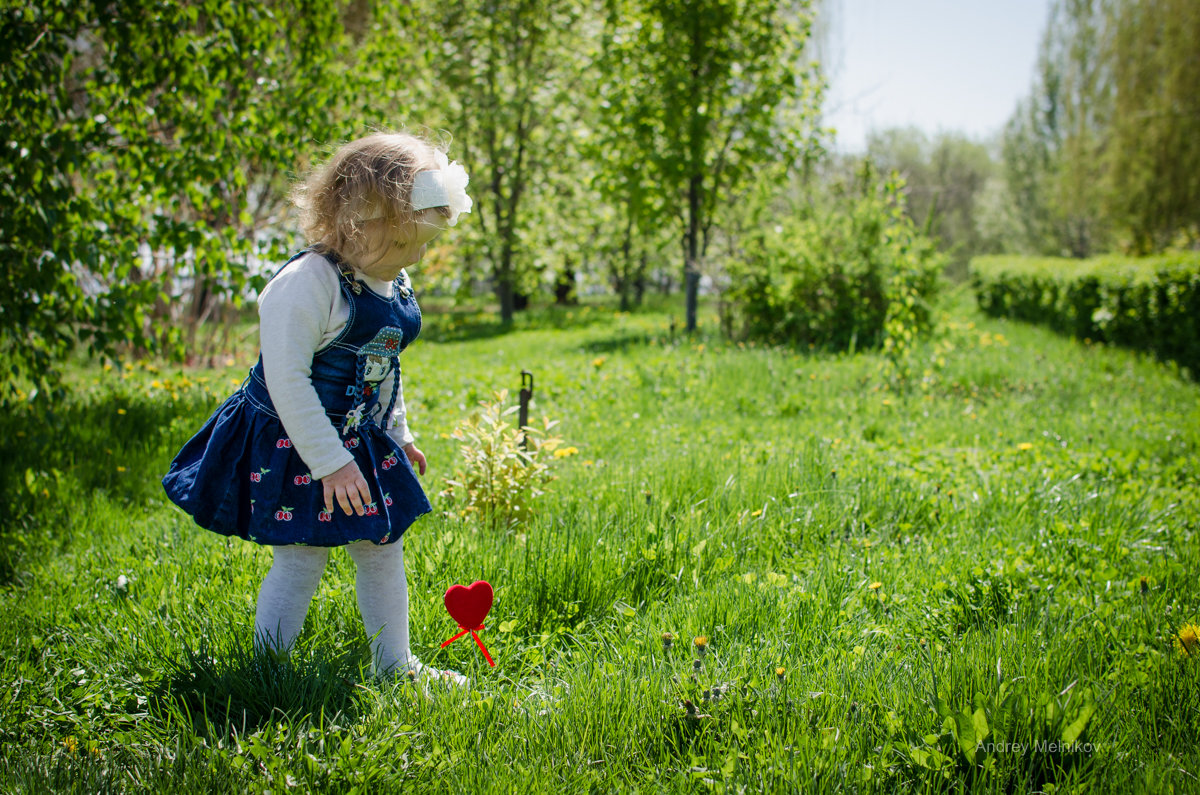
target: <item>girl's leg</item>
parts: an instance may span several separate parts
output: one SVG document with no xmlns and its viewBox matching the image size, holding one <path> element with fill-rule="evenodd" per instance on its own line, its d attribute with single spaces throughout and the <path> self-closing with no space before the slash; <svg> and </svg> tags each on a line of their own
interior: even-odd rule
<svg viewBox="0 0 1200 795">
<path fill-rule="evenodd" d="M 257 647 L 285 651 L 290 649 L 300 632 L 310 603 L 325 567 L 329 548 L 290 545 L 273 547 L 273 565 L 263 580 L 258 599 L 255 623 L 255 643 Z"/>
<path fill-rule="evenodd" d="M 357 599 L 365 630 L 370 638 L 373 656 L 378 674 L 406 668 L 410 665 L 408 599 L 407 585 L 401 541 L 381 546 L 368 541 L 359 541 L 346 546 L 357 567 L 356 583 Z"/>
</svg>

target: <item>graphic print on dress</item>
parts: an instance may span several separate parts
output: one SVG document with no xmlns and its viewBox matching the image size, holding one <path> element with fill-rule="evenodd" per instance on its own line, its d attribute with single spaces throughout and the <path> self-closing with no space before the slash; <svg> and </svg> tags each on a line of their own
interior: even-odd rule
<svg viewBox="0 0 1200 795">
<path fill-rule="evenodd" d="M 375 409 L 378 405 L 382 382 L 390 374 L 393 378 L 391 403 L 381 417 L 385 424 L 394 406 L 399 385 L 399 369 L 398 358 L 403 338 L 403 330 L 390 326 L 381 329 L 370 342 L 359 349 L 356 371 L 356 383 L 352 386 L 348 386 L 346 394 L 353 398 L 355 405 L 347 414 L 342 429 L 342 435 L 347 436 L 356 431 L 365 423 L 370 423 Z"/>
</svg>

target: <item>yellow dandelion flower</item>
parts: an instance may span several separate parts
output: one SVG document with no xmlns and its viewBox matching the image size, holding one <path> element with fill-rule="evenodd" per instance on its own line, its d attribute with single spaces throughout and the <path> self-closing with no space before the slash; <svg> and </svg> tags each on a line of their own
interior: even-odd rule
<svg viewBox="0 0 1200 795">
<path fill-rule="evenodd" d="M 752 518 L 753 517 L 758 517 L 762 515 L 763 513 L 763 509 L 757 509 L 751 513 Z"/>
<path fill-rule="evenodd" d="M 708 645 L 709 639 L 705 636 L 698 636 L 694 638 L 694 644 L 697 649 L 706 649 Z"/>
<path fill-rule="evenodd" d="M 120 415 L 124 415 L 127 413 L 125 409 L 121 408 L 117 408 L 117 414 Z"/>
<path fill-rule="evenodd" d="M 1017 445 L 1018 450 L 1027 451 L 1033 448 L 1035 446 L 1031 443 L 1027 442 L 1022 442 Z"/>
<path fill-rule="evenodd" d="M 1200 626 L 1193 624 L 1189 624 L 1182 627 L 1174 637 L 1173 642 L 1180 655 L 1194 658 L 1200 655 Z"/>
<path fill-rule="evenodd" d="M 868 587 L 872 590 L 879 590 L 882 586 L 882 582 L 876 581 L 871 583 Z"/>
<path fill-rule="evenodd" d="M 784 667 L 777 667 L 775 670 L 775 674 L 779 680 L 784 679 L 786 671 Z"/>
<path fill-rule="evenodd" d="M 578 448 L 571 446 L 558 449 L 553 451 L 553 456 L 557 459 L 568 457 L 579 453 Z"/>
<path fill-rule="evenodd" d="M 603 366 L 606 361 L 606 357 L 600 356 L 592 360 L 592 366 L 598 369 Z"/>
</svg>

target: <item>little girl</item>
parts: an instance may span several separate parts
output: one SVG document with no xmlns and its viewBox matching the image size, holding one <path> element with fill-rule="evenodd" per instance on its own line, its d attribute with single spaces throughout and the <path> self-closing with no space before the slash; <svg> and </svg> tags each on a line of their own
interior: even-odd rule
<svg viewBox="0 0 1200 795">
<path fill-rule="evenodd" d="M 180 451 L 162 482 L 168 495 L 203 528 L 272 546 L 274 559 L 259 592 L 255 623 L 256 646 L 286 652 L 298 635 L 332 547 L 345 545 L 356 565 L 357 598 L 378 673 L 408 671 L 466 681 L 456 673 L 427 670 L 409 652 L 407 587 L 400 538 L 413 521 L 432 509 L 413 470 L 426 471 L 426 460 L 407 428 L 398 357 L 421 331 L 420 311 L 404 268 L 419 262 L 429 241 L 471 208 L 465 170 L 423 140 L 409 135 L 380 133 L 347 144 L 296 188 L 294 196 L 310 248 L 293 257 L 270 281 L 259 297 L 261 356 L 243 384 Z"/>
</svg>

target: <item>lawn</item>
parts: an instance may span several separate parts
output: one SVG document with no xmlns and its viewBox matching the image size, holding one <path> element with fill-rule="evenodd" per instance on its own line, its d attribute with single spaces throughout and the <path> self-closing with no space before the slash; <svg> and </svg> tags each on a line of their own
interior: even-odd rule
<svg viewBox="0 0 1200 795">
<path fill-rule="evenodd" d="M 271 561 L 268 550 L 201 531 L 165 500 L 157 483 L 172 455 L 252 364 L 245 345 L 221 369 L 203 370 L 143 362 L 74 368 L 64 397 L 0 417 L 0 584 L 0 777 L 7 791 L 726 791 L 1195 791 L 1200 788 L 1200 587 L 1200 387 L 1146 357 L 1060 338 L 1045 330 L 982 317 L 962 294 L 948 298 L 937 333 L 914 349 L 910 380 L 898 383 L 879 353 L 845 355 L 731 344 L 714 332 L 685 338 L 662 310 L 625 314 L 600 306 L 542 311 L 505 334 L 480 316 L 427 311 L 427 334 L 404 355 L 410 421 L 431 464 L 424 481 L 436 508 L 405 535 L 414 649 L 425 662 L 468 672 L 473 688 L 456 693 L 371 677 L 348 556 L 334 553 L 291 659 L 256 658 L 249 643 L 258 584 Z M 492 532 L 438 493 L 459 461 L 453 429 L 498 389 L 518 390 L 522 368 L 535 374 L 534 417 L 558 420 L 557 477 L 525 523 Z M 481 637 L 498 664 L 490 669 L 470 639 L 438 648 L 458 630 L 441 603 L 446 587 L 483 578 L 495 585 L 496 601 Z"/>
</svg>

